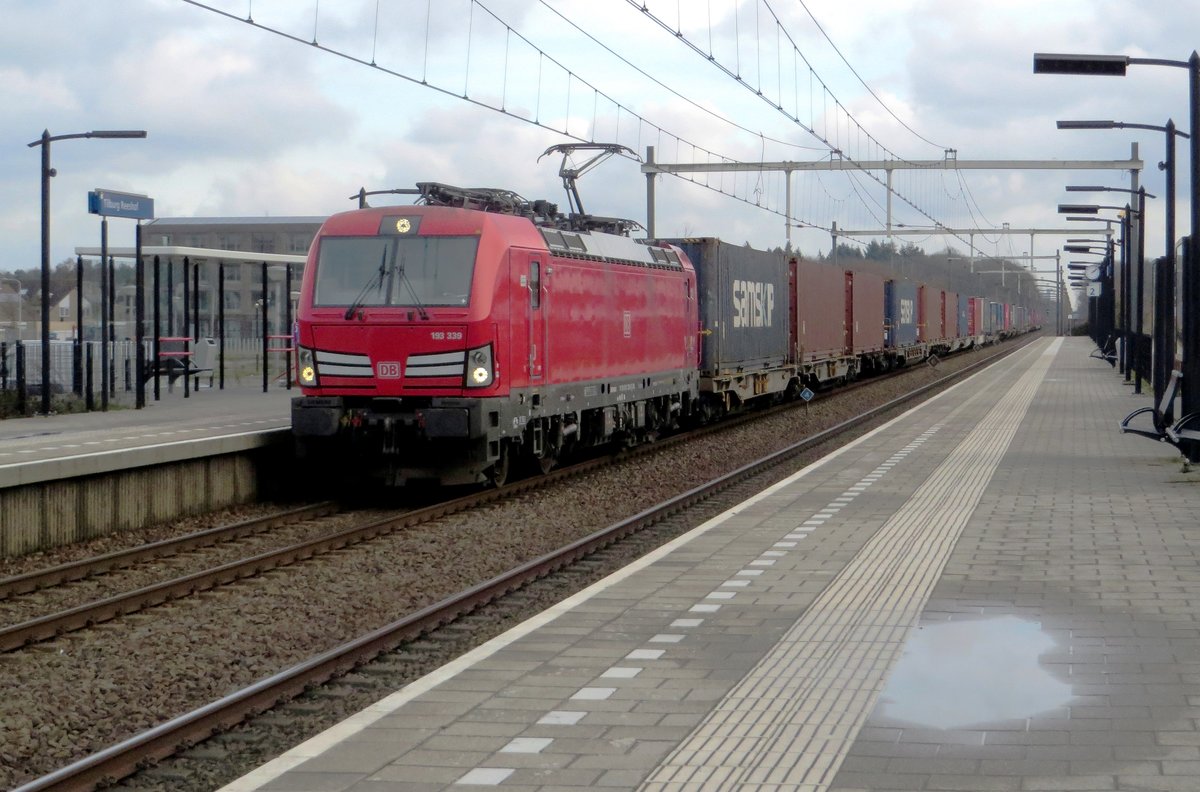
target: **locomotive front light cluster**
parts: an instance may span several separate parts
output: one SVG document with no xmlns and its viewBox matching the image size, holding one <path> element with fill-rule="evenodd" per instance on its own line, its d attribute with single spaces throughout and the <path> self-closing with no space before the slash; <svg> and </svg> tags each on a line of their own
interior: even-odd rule
<svg viewBox="0 0 1200 792">
<path fill-rule="evenodd" d="M 307 387 L 315 387 L 318 383 L 318 377 L 315 359 L 312 350 L 304 347 L 298 347 L 298 359 L 299 385 Z"/>
<path fill-rule="evenodd" d="M 466 387 L 487 387 L 492 384 L 494 379 L 494 370 L 491 346 L 489 345 L 469 350 L 467 354 L 467 376 Z"/>
</svg>

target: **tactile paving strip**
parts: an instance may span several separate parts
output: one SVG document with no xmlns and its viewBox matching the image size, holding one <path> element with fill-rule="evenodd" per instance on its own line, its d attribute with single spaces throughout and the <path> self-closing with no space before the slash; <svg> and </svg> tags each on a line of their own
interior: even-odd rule
<svg viewBox="0 0 1200 792">
<path fill-rule="evenodd" d="M 1022 421 L 1062 341 L 1057 338 L 1012 388 L 841 572 L 781 640 L 640 787 L 648 792 L 757 788 L 817 792 L 827 788 L 874 703 L 886 675 L 901 651 L 907 631 L 915 624 L 961 532 Z"/>
</svg>

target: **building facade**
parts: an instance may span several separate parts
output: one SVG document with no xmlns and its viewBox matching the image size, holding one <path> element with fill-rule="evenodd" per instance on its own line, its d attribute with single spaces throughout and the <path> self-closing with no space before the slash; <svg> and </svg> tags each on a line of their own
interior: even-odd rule
<svg viewBox="0 0 1200 792">
<path fill-rule="evenodd" d="M 159 256 L 160 331 L 164 335 L 188 335 L 198 324 L 200 336 L 217 335 L 219 278 L 223 270 L 225 336 L 230 337 L 258 337 L 262 335 L 263 309 L 263 266 L 267 272 L 267 318 L 270 334 L 286 333 L 284 294 L 293 305 L 303 269 L 302 261 L 279 262 L 280 258 L 298 259 L 304 257 L 325 216 L 248 218 L 228 217 L 162 218 L 149 221 L 142 226 L 143 250 L 170 249 L 174 252 Z M 119 290 L 116 308 L 121 320 L 133 320 L 134 296 L 130 287 Z M 147 266 L 147 293 L 152 290 L 153 267 Z M 147 265 L 152 265 L 154 256 L 147 256 Z M 146 314 L 151 320 L 152 305 Z"/>
</svg>

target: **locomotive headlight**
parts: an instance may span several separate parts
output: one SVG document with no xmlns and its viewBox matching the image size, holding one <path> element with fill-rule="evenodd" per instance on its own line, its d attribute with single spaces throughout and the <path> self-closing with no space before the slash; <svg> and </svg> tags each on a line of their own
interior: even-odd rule
<svg viewBox="0 0 1200 792">
<path fill-rule="evenodd" d="M 318 383 L 318 377 L 315 357 L 312 350 L 304 347 L 298 347 L 298 361 L 299 385 L 307 387 L 316 387 Z"/>
<path fill-rule="evenodd" d="M 494 371 L 491 345 L 469 350 L 467 354 L 467 368 L 466 387 L 484 387 L 492 384 L 494 377 Z"/>
</svg>

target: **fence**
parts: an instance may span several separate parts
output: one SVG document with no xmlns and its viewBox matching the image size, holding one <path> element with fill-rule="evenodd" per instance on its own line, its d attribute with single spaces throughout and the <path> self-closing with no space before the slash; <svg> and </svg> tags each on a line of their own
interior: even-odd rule
<svg viewBox="0 0 1200 792">
<path fill-rule="evenodd" d="M 218 356 L 216 340 L 160 339 L 160 361 L 187 360 L 188 364 L 154 366 L 154 339 L 145 339 L 143 344 L 144 376 L 148 381 L 160 376 L 169 391 L 177 387 L 223 387 L 221 371 L 236 384 L 262 384 L 265 391 L 271 381 L 291 388 L 293 381 L 293 355 L 275 347 L 267 347 L 264 338 L 225 338 L 223 356 Z M 103 372 L 104 345 L 102 341 L 82 341 L 50 341 L 49 387 L 51 395 L 71 402 L 70 407 L 60 403 L 55 410 L 107 409 L 109 398 L 125 406 L 134 404 L 137 388 L 137 343 L 132 340 L 108 342 L 108 370 Z M 0 341 L 0 392 L 11 392 L 17 414 L 29 414 L 42 390 L 41 341 Z"/>
</svg>

